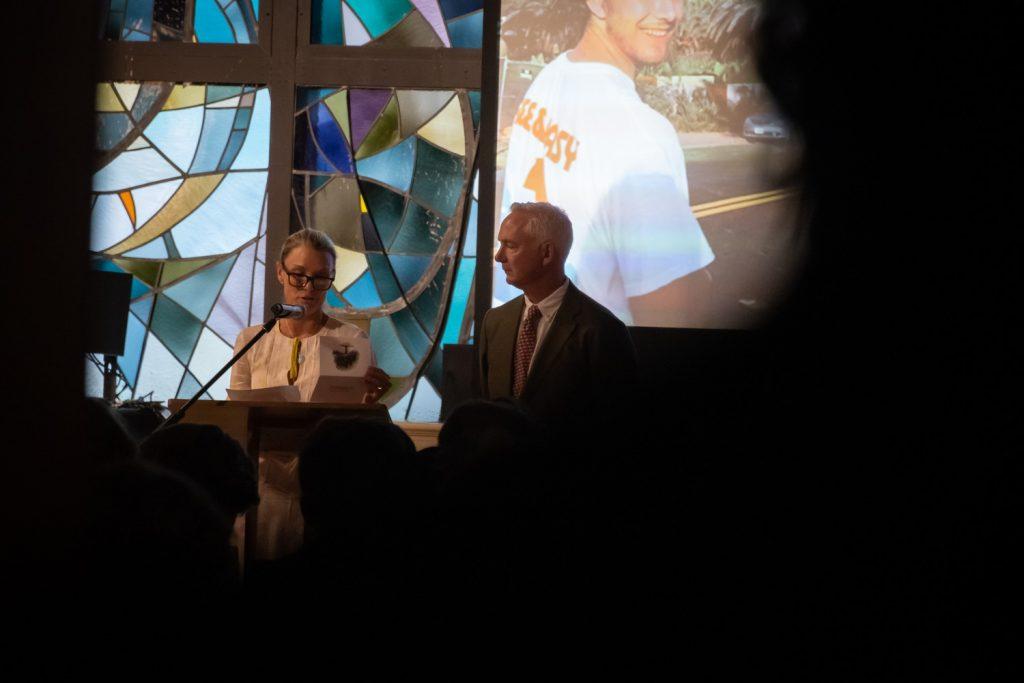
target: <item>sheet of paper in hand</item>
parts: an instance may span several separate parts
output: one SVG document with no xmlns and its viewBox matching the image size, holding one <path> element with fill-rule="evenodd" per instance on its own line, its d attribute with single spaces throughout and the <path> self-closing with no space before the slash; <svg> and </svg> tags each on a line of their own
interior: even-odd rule
<svg viewBox="0 0 1024 683">
<path fill-rule="evenodd" d="M 319 362 L 320 374 L 311 396 L 311 402 L 338 403 L 361 403 L 367 387 L 362 379 L 370 365 L 371 348 L 369 339 L 352 339 L 343 341 L 329 338 L 321 338 Z"/>
</svg>

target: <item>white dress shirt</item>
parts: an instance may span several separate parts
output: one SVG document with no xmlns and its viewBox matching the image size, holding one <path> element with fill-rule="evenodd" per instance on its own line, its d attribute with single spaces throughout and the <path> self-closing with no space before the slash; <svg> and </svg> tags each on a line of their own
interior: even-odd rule
<svg viewBox="0 0 1024 683">
<path fill-rule="evenodd" d="M 562 303 L 570 280 L 566 279 L 562 285 L 540 302 L 533 303 L 524 293 L 524 304 L 520 325 L 520 329 L 525 322 L 531 305 L 536 305 L 541 313 L 541 317 L 538 323 L 536 344 L 530 363 L 530 369 L 546 335 Z"/>
</svg>

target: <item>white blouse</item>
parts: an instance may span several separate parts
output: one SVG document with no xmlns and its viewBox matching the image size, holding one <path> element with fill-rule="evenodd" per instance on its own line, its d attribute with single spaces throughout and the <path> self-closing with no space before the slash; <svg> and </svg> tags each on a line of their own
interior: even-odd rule
<svg viewBox="0 0 1024 683">
<path fill-rule="evenodd" d="M 278 324 L 255 344 L 231 369 L 230 389 L 255 389 L 289 385 L 288 376 L 294 339 L 281 333 Z M 300 339 L 301 344 L 299 353 L 298 376 L 294 384 L 299 389 L 302 402 L 308 402 L 320 375 L 319 358 L 320 340 L 326 336 L 344 341 L 368 338 L 367 332 L 354 325 L 329 317 L 327 322 L 315 335 Z M 258 333 L 262 325 L 244 328 L 237 337 L 234 348 L 235 354 Z M 370 365 L 377 365 L 371 349 Z"/>
</svg>

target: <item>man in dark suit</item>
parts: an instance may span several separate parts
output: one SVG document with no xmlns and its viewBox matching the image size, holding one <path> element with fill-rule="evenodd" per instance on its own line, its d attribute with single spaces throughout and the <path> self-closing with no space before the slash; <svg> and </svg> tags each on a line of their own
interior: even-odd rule
<svg viewBox="0 0 1024 683">
<path fill-rule="evenodd" d="M 500 226 L 498 237 L 500 247 L 494 259 L 501 264 L 508 282 L 525 294 L 486 312 L 477 343 L 482 394 L 489 399 L 511 398 L 542 423 L 557 430 L 578 425 L 581 417 L 598 419 L 635 398 L 629 395 L 636 375 L 636 354 L 625 325 L 605 308 L 578 290 L 566 277 L 564 267 L 572 242 L 572 226 L 564 211 L 547 203 L 516 203 Z"/>
</svg>

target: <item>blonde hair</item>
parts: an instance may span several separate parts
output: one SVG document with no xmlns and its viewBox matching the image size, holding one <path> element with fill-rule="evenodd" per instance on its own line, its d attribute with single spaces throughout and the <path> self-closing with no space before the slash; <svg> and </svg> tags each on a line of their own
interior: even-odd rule
<svg viewBox="0 0 1024 683">
<path fill-rule="evenodd" d="M 310 229 L 302 229 L 290 235 L 286 240 L 282 246 L 280 254 L 280 262 L 283 264 L 286 257 L 292 250 L 301 245 L 307 246 L 313 249 L 330 255 L 332 259 L 332 265 L 336 260 L 336 255 L 334 243 L 328 235 L 321 231 Z"/>
</svg>

